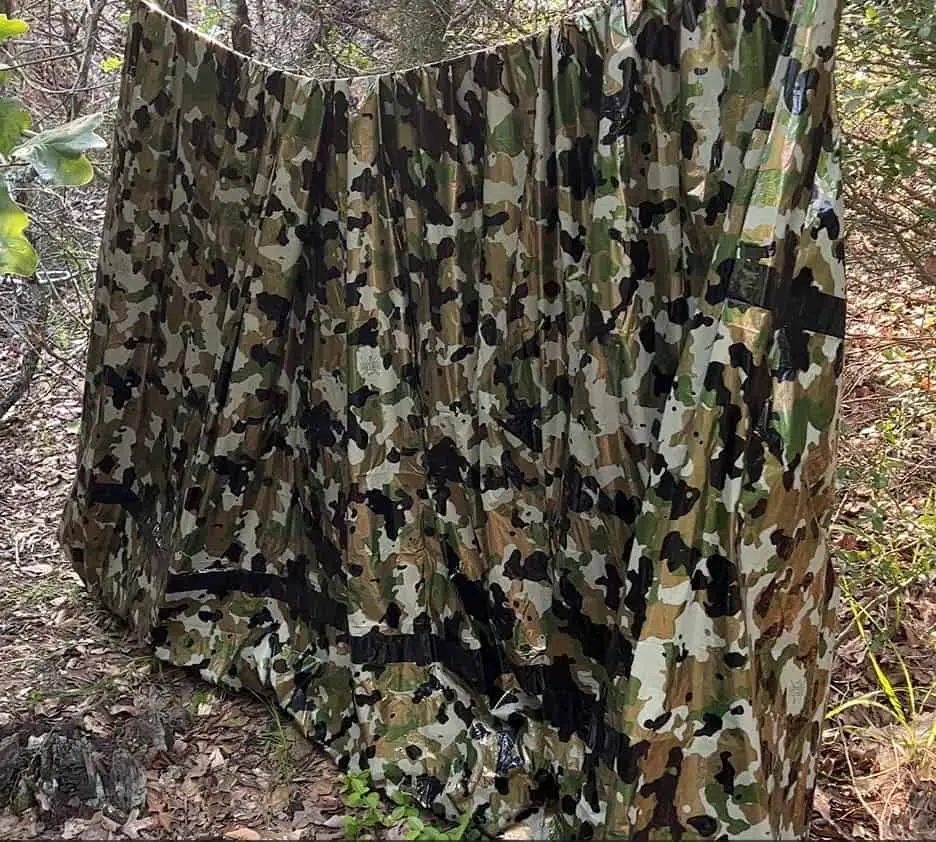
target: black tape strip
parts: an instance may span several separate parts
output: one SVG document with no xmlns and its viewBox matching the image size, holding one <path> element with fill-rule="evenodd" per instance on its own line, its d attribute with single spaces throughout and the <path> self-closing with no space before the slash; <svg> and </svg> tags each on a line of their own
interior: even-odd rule
<svg viewBox="0 0 936 842">
<path fill-rule="evenodd" d="M 119 505 L 136 515 L 142 511 L 142 502 L 136 493 L 126 485 L 114 483 L 105 483 L 92 479 L 88 487 L 88 498 L 91 503 L 110 505 Z"/>
<path fill-rule="evenodd" d="M 731 298 L 760 307 L 766 307 L 771 267 L 761 263 L 753 258 L 740 257 L 735 260 L 728 287 L 728 294 Z"/>
<path fill-rule="evenodd" d="M 621 775 L 630 774 L 634 756 L 628 738 L 604 723 L 605 702 L 582 689 L 573 678 L 571 661 L 558 657 L 554 663 L 547 665 L 505 665 L 514 673 L 523 689 L 542 698 L 541 716 L 560 731 L 560 739 L 567 740 L 575 733 L 611 768 Z M 204 591 L 221 598 L 233 591 L 272 598 L 284 603 L 299 616 L 314 625 L 326 624 L 347 632 L 347 609 L 343 604 L 326 594 L 299 585 L 288 577 L 237 569 L 201 571 L 170 576 L 167 586 L 168 593 Z M 484 691 L 483 653 L 430 633 L 384 634 L 375 630 L 364 636 L 348 638 L 353 663 L 377 668 L 390 663 L 409 662 L 425 665 L 437 663 L 457 674 L 472 687 Z"/>
<path fill-rule="evenodd" d="M 300 616 L 314 626 L 329 625 L 341 630 L 347 630 L 347 609 L 343 604 L 324 593 L 315 590 L 293 578 L 241 569 L 225 569 L 221 570 L 209 570 L 170 575 L 167 584 L 167 593 L 176 593 L 204 591 L 221 598 L 232 592 L 239 592 L 262 597 L 269 597 L 287 605 L 296 616 Z"/>
<path fill-rule="evenodd" d="M 778 315 L 776 327 L 788 327 L 843 338 L 845 331 L 845 302 L 843 298 L 825 293 L 815 287 L 810 286 L 788 293 L 786 300 L 782 300 L 774 268 L 760 261 L 773 256 L 773 247 L 741 244 L 738 257 L 734 263 L 728 286 L 728 297 L 756 306 L 772 310 Z"/>
<path fill-rule="evenodd" d="M 795 296 L 790 302 L 786 323 L 791 326 L 844 339 L 846 317 L 845 300 L 840 297 L 827 294 L 814 287 L 808 287 L 800 294 Z"/>
<path fill-rule="evenodd" d="M 375 629 L 364 636 L 354 636 L 350 637 L 351 659 L 355 664 L 380 667 L 390 663 L 415 663 L 421 666 L 437 663 L 452 670 L 474 688 L 483 691 L 484 687 L 483 664 L 480 650 L 467 648 L 454 641 L 448 640 L 428 632 L 405 634 L 384 634 Z"/>
</svg>

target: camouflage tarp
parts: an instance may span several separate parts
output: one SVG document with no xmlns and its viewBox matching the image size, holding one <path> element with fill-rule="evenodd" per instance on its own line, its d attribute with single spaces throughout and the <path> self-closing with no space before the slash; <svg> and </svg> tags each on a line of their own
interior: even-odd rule
<svg viewBox="0 0 936 842">
<path fill-rule="evenodd" d="M 831 662 L 836 588 L 825 542 L 844 321 L 839 175 L 831 77 L 837 0 L 629 0 L 600 7 L 515 43 L 375 79 L 355 106 L 356 80 L 314 81 L 243 58 L 138 0 L 132 8 L 89 358 L 78 474 L 61 535 L 77 569 L 110 608 L 152 639 L 159 657 L 225 684 L 266 690 L 349 771 L 368 769 L 379 786 L 404 789 L 452 817 L 468 809 L 492 833 L 542 807 L 565 837 L 801 837 L 805 833 Z"/>
</svg>

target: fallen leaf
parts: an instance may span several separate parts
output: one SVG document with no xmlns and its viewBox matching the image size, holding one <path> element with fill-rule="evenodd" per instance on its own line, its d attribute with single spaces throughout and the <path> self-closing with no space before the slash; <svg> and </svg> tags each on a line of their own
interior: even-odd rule
<svg viewBox="0 0 936 842">
<path fill-rule="evenodd" d="M 831 806 L 830 799 L 822 789 L 817 787 L 815 791 L 813 804 L 814 808 L 826 822 L 832 823 L 831 814 Z"/>
<path fill-rule="evenodd" d="M 128 704 L 116 704 L 108 707 L 108 713 L 113 716 L 116 716 L 122 714 L 130 714 L 138 717 L 142 712 L 137 706 Z"/>
<path fill-rule="evenodd" d="M 290 801 L 290 787 L 283 785 L 277 787 L 270 793 L 268 803 L 268 808 L 274 811 L 280 808 Z"/>
<path fill-rule="evenodd" d="M 141 818 L 134 818 L 136 811 L 135 809 L 129 818 L 121 828 L 121 832 L 131 839 L 138 839 L 140 835 L 140 831 L 148 830 L 158 824 L 158 819 L 152 816 L 148 816 Z"/>
<path fill-rule="evenodd" d="M 189 778 L 199 778 L 205 776 L 209 770 L 211 762 L 211 757 L 206 754 L 200 754 L 196 759 L 194 764 L 187 772 Z"/>
<path fill-rule="evenodd" d="M 51 573 L 54 569 L 53 565 L 45 562 L 34 562 L 36 563 L 26 564 L 20 569 L 24 572 L 32 574 L 45 575 Z"/>
<path fill-rule="evenodd" d="M 84 730 L 91 734 L 101 736 L 109 734 L 111 729 L 110 726 L 102 722 L 99 716 L 92 713 L 84 716 L 82 720 L 82 726 Z"/>
<path fill-rule="evenodd" d="M 222 768 L 225 764 L 225 757 L 219 748 L 215 748 L 210 756 L 209 763 L 209 770 L 216 770 Z"/>
<path fill-rule="evenodd" d="M 325 820 L 321 812 L 314 807 L 310 808 L 304 808 L 296 811 L 293 815 L 291 822 L 294 828 L 300 831 L 307 828 L 312 825 L 321 825 Z"/>
<path fill-rule="evenodd" d="M 338 785 L 338 781 L 334 778 L 321 778 L 311 783 L 309 789 L 310 796 L 314 799 L 318 799 L 324 796 L 329 796 L 334 795 Z"/>
<path fill-rule="evenodd" d="M 259 840 L 263 838 L 258 832 L 250 828 L 241 826 L 238 826 L 224 832 L 223 838 L 227 839 L 242 840 Z"/>
<path fill-rule="evenodd" d="M 322 826 L 332 828 L 343 828 L 345 823 L 345 815 L 335 815 L 337 816 L 332 816 L 325 820 L 316 823 Z"/>
<path fill-rule="evenodd" d="M 70 839 L 79 838 L 84 831 L 89 826 L 90 822 L 86 820 L 75 818 L 70 818 L 65 821 L 61 831 L 63 839 Z"/>
<path fill-rule="evenodd" d="M 932 275 L 936 275 L 936 252 L 928 256 L 925 262 L 925 269 L 928 274 Z"/>
</svg>

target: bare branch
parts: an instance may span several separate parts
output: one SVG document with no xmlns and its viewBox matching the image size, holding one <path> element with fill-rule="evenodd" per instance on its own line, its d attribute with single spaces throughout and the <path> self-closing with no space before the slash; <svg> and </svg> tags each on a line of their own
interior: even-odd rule
<svg viewBox="0 0 936 842">
<path fill-rule="evenodd" d="M 71 96 L 68 107 L 69 119 L 73 119 L 80 113 L 83 103 L 78 94 L 86 89 L 89 71 L 92 58 L 97 25 L 106 4 L 108 0 L 94 0 L 86 25 L 83 56 L 74 85 L 71 91 Z"/>
</svg>

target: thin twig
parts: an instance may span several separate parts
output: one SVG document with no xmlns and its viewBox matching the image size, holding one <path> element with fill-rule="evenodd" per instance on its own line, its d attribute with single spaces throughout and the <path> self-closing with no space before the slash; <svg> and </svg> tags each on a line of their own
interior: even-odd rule
<svg viewBox="0 0 936 842">
<path fill-rule="evenodd" d="M 851 778 L 852 789 L 864 808 L 866 812 L 877 824 L 879 834 L 879 838 L 883 838 L 883 828 L 881 822 L 864 797 L 859 788 L 853 765 L 850 756 L 848 744 L 844 738 L 844 733 L 840 729 L 840 733 L 844 747 L 844 754 Z"/>
<path fill-rule="evenodd" d="M 17 325 L 10 320 L 5 314 L 0 311 L 0 319 L 4 322 L 6 327 L 29 348 L 35 352 L 40 353 L 46 353 L 50 356 L 70 369 L 77 377 L 82 378 L 85 376 L 77 369 L 66 359 L 58 354 L 50 348 L 48 342 L 35 343 L 27 336 L 23 333 L 19 331 Z M 79 392 L 82 390 L 75 390 Z"/>
<path fill-rule="evenodd" d="M 80 103 L 77 92 L 83 91 L 86 87 L 94 46 L 97 25 L 104 8 L 108 0 L 95 0 L 91 8 L 87 23 L 83 56 L 69 100 L 68 112 L 71 119 L 75 118 L 80 111 Z"/>
<path fill-rule="evenodd" d="M 116 87 L 117 81 L 116 79 L 101 83 L 88 85 L 80 88 L 65 88 L 59 89 L 47 88 L 26 75 L 27 74 L 21 74 L 29 86 L 44 93 L 57 96 L 64 95 L 69 95 L 111 87 Z"/>
<path fill-rule="evenodd" d="M 529 33 L 502 11 L 490 0 L 479 0 L 485 9 L 491 16 L 505 25 L 521 36 L 525 36 Z"/>
<path fill-rule="evenodd" d="M 885 592 L 879 595 L 864 605 L 864 610 L 869 611 L 884 602 L 890 599 L 891 597 L 913 585 L 927 583 L 932 578 L 931 574 L 918 574 L 892 587 Z M 853 616 L 847 624 L 839 633 L 836 640 L 838 646 L 841 644 L 850 632 L 852 627 L 857 622 L 857 617 Z"/>
<path fill-rule="evenodd" d="M 0 70 L 7 71 L 11 70 L 16 71 L 23 68 L 39 64 L 45 64 L 81 55 L 81 51 L 76 51 L 65 53 L 49 57 L 44 57 L 31 60 L 21 61 L 13 65 L 5 64 L 0 65 Z"/>
</svg>

